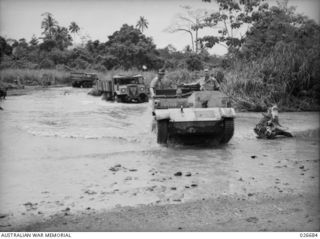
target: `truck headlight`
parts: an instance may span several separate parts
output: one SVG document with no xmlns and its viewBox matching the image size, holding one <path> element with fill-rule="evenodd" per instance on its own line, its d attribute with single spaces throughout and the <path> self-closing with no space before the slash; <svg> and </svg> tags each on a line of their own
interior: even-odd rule
<svg viewBox="0 0 320 239">
<path fill-rule="evenodd" d="M 141 87 L 140 90 L 143 91 L 146 89 L 143 87 Z"/>
<path fill-rule="evenodd" d="M 121 90 L 121 93 L 126 93 L 126 89 L 125 88 L 121 88 L 120 92 Z"/>
</svg>

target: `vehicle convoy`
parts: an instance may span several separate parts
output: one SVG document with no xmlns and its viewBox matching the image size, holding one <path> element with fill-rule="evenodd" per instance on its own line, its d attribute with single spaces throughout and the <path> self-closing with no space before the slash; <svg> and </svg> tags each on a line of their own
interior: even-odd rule
<svg viewBox="0 0 320 239">
<path fill-rule="evenodd" d="M 103 99 L 112 101 L 123 102 L 133 102 L 137 103 L 148 102 L 148 94 L 146 85 L 144 83 L 144 79 L 142 75 L 134 75 L 128 76 L 120 75 L 116 75 L 109 79 L 105 80 L 99 79 L 96 85 L 96 89 L 103 97 Z"/>
<path fill-rule="evenodd" d="M 176 136 L 181 136 L 185 139 L 189 136 L 202 136 L 211 142 L 214 142 L 218 144 L 227 144 L 234 134 L 234 125 L 235 111 L 230 105 L 228 98 L 221 91 L 195 91 L 195 85 L 185 87 L 178 87 L 178 89 L 156 90 L 156 94 L 154 98 L 154 118 L 156 122 L 156 126 L 157 142 L 160 144 L 166 144 L 169 138 Z M 190 91 L 188 93 L 188 87 Z"/>
<path fill-rule="evenodd" d="M 96 74 L 92 73 L 85 73 L 77 72 L 73 72 L 70 74 L 70 78 L 72 81 L 72 85 L 73 87 L 82 88 L 91 88 L 94 84 L 97 79 L 98 81 L 98 78 Z"/>
</svg>

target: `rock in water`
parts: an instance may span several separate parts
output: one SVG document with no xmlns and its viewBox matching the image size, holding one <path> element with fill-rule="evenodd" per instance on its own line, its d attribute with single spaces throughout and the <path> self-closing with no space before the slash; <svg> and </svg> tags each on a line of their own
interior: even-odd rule
<svg viewBox="0 0 320 239">
<path fill-rule="evenodd" d="M 5 218 L 9 216 L 8 214 L 4 214 L 0 213 L 0 219 Z"/>
<path fill-rule="evenodd" d="M 245 220 L 248 222 L 257 223 L 259 219 L 256 217 L 250 217 Z"/>
</svg>

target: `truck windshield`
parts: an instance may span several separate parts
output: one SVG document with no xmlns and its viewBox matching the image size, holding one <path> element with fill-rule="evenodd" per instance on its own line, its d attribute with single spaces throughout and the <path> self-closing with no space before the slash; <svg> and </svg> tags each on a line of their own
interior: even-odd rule
<svg viewBox="0 0 320 239">
<path fill-rule="evenodd" d="M 124 78 L 122 79 L 116 79 L 115 82 L 116 83 L 120 85 L 133 84 L 139 84 L 139 79 L 137 78 Z"/>
</svg>

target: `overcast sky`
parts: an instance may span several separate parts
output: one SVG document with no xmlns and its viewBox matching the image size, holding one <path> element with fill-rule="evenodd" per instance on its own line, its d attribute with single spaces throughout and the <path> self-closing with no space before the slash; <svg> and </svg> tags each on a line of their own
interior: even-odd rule
<svg viewBox="0 0 320 239">
<path fill-rule="evenodd" d="M 81 28 L 81 35 L 88 35 L 93 40 L 97 39 L 104 42 L 108 39 L 107 37 L 120 28 L 125 23 L 135 26 L 140 16 L 144 16 L 149 22 L 149 27 L 145 32 L 146 35 L 152 37 L 157 47 L 161 48 L 171 44 L 180 50 L 190 43 L 190 37 L 183 33 L 176 33 L 174 34 L 164 31 L 172 22 L 174 17 L 177 13 L 182 12 L 181 6 L 189 5 L 193 8 L 207 8 L 211 10 L 215 9 L 216 5 L 212 3 L 205 3 L 200 0 L 106 0 L 51 0 L 0 0 L 0 35 L 9 38 L 17 39 L 24 38 L 29 40 L 34 33 L 37 37 L 41 36 L 41 27 L 42 13 L 47 12 L 52 13 L 60 25 L 67 26 L 74 20 Z M 320 0 L 290 0 L 289 5 L 297 6 L 297 12 L 305 14 L 319 23 Z M 217 54 L 222 54 L 226 51 L 218 46 L 213 52 Z"/>
</svg>

